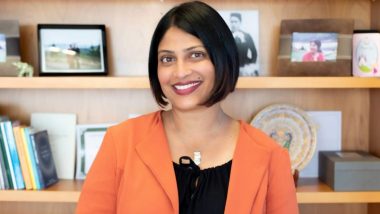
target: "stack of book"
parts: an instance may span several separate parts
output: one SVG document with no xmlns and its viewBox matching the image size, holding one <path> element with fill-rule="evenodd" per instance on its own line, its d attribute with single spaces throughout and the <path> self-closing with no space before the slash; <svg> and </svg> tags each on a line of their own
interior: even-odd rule
<svg viewBox="0 0 380 214">
<path fill-rule="evenodd" d="M 33 132 L 31 127 L 21 126 L 16 123 L 12 123 L 7 117 L 0 117 L 0 189 L 19 189 L 38 190 L 50 186 L 58 181 L 56 170 L 48 138 L 48 134 L 46 130 L 43 131 Z"/>
</svg>

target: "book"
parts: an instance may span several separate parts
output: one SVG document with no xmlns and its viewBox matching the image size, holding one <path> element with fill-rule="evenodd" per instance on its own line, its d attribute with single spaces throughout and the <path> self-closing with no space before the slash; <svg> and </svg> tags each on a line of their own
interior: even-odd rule
<svg viewBox="0 0 380 214">
<path fill-rule="evenodd" d="M 8 164 L 7 158 L 4 145 L 1 130 L 0 131 L 0 166 L 1 170 L 4 189 L 11 189 L 14 187 L 12 186 L 9 184 L 11 177 Z"/>
<path fill-rule="evenodd" d="M 37 169 L 38 166 L 37 165 L 36 160 L 34 154 L 34 149 L 32 144 L 31 139 L 30 133 L 33 132 L 29 127 L 26 127 L 22 129 L 23 137 L 25 144 L 26 148 L 27 146 L 26 153 L 29 167 L 31 170 L 31 177 L 33 189 L 42 189 L 42 188 L 39 175 Z"/>
<path fill-rule="evenodd" d="M 37 164 L 37 168 L 38 174 L 40 177 L 40 181 L 42 181 L 42 187 L 45 188 L 57 182 L 58 182 L 58 178 L 55 165 L 53 156 L 49 141 L 48 134 L 49 133 L 45 130 L 34 133 L 32 134 L 31 135 L 31 141 L 35 148 L 34 153 L 35 159 Z"/>
<path fill-rule="evenodd" d="M 31 113 L 31 126 L 37 131 L 43 130 L 47 130 L 49 134 L 49 139 L 51 146 L 52 152 L 56 162 L 55 161 L 58 177 L 58 178 L 63 179 L 74 179 L 75 169 L 75 136 L 76 116 L 75 114 L 57 113 Z"/>
<path fill-rule="evenodd" d="M 6 167 L 8 179 L 10 183 L 10 189 L 17 189 L 17 184 L 16 182 L 14 170 L 10 153 L 8 144 L 7 139 L 5 128 L 5 122 L 0 122 L 0 129 L 2 137 L 2 142 L 3 148 L 5 153 L 4 158 L 6 161 Z"/>
<path fill-rule="evenodd" d="M 1 190 L 5 189 L 5 185 L 3 176 L 3 172 L 0 168 L 0 190 Z"/>
<path fill-rule="evenodd" d="M 9 156 L 10 154 L 11 160 L 11 164 L 12 162 L 14 176 L 15 178 L 14 189 L 23 189 L 25 188 L 24 179 L 22 173 L 19 157 L 17 150 L 11 121 L 6 121 L 1 123 L 2 127 L 4 127 L 4 133 L 3 137 L 6 136 L 4 141 L 7 142 L 4 144 L 8 144 Z"/>
<path fill-rule="evenodd" d="M 30 173 L 30 170 L 27 163 L 27 158 L 25 154 L 24 144 L 22 141 L 21 130 L 20 132 L 21 127 L 19 126 L 14 126 L 13 129 L 17 151 L 19 156 L 20 164 L 25 184 L 25 189 L 32 189 L 32 185 Z"/>
</svg>

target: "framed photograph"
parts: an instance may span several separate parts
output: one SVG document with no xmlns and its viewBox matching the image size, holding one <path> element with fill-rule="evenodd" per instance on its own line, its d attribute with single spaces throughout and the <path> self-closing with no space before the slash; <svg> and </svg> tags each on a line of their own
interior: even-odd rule
<svg viewBox="0 0 380 214">
<path fill-rule="evenodd" d="M 327 62 L 331 61 L 335 63 L 337 55 L 337 45 L 338 47 L 337 38 L 337 33 L 310 33 L 294 32 L 293 35 L 291 59 L 292 62 Z"/>
<path fill-rule="evenodd" d="M 19 43 L 20 39 L 19 30 L 19 24 L 17 20 L 0 20 L 0 76 L 18 76 L 18 72 L 17 68 L 12 64 L 15 63 L 20 62 L 20 52 Z"/>
<path fill-rule="evenodd" d="M 75 179 L 85 179 L 86 176 L 99 150 L 106 132 L 107 128 L 114 124 L 82 124 L 76 126 L 76 133 L 77 149 L 76 170 L 76 174 Z"/>
<path fill-rule="evenodd" d="M 353 57 L 352 61 L 353 69 L 353 76 L 364 77 L 380 77 L 380 72 L 379 74 L 380 66 L 380 33 L 375 30 L 355 30 L 353 37 Z"/>
<path fill-rule="evenodd" d="M 0 63 L 2 63 L 6 62 L 6 39 L 5 35 L 0 33 Z"/>
<path fill-rule="evenodd" d="M 280 31 L 280 41 L 277 68 L 277 76 L 351 76 L 352 66 L 352 40 L 354 23 L 354 19 L 296 19 L 292 20 L 282 20 Z"/>
<path fill-rule="evenodd" d="M 46 76 L 73 75 L 107 75 L 107 62 L 106 39 L 105 25 L 77 25 L 55 24 L 39 24 L 38 29 L 39 66 L 39 76 Z"/>
<path fill-rule="evenodd" d="M 238 11 L 219 11 L 219 13 L 222 17 L 229 27 L 234 37 L 238 50 L 239 54 L 240 68 L 240 76 L 267 76 L 262 72 L 260 71 L 259 66 L 259 14 L 258 10 L 242 10 Z"/>
</svg>

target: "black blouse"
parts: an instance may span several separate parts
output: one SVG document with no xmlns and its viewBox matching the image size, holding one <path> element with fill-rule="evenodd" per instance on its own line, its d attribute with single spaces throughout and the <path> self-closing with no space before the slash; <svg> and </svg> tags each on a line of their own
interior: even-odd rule
<svg viewBox="0 0 380 214">
<path fill-rule="evenodd" d="M 211 214 L 223 214 L 226 202 L 230 174 L 232 162 L 232 160 L 222 165 L 201 170 L 193 161 L 190 157 L 184 156 L 180 158 L 180 164 L 173 163 L 175 172 L 179 197 L 179 214 L 200 214 L 204 213 Z"/>
</svg>

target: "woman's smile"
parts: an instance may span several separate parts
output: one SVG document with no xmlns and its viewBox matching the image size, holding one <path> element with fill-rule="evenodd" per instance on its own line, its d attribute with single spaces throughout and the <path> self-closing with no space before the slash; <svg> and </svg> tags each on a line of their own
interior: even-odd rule
<svg viewBox="0 0 380 214">
<path fill-rule="evenodd" d="M 201 84 L 203 82 L 199 81 L 190 81 L 192 82 L 188 82 L 182 83 L 182 82 L 174 84 L 173 87 L 174 90 L 176 94 L 181 95 L 186 95 L 190 94 L 196 90 Z"/>
</svg>

